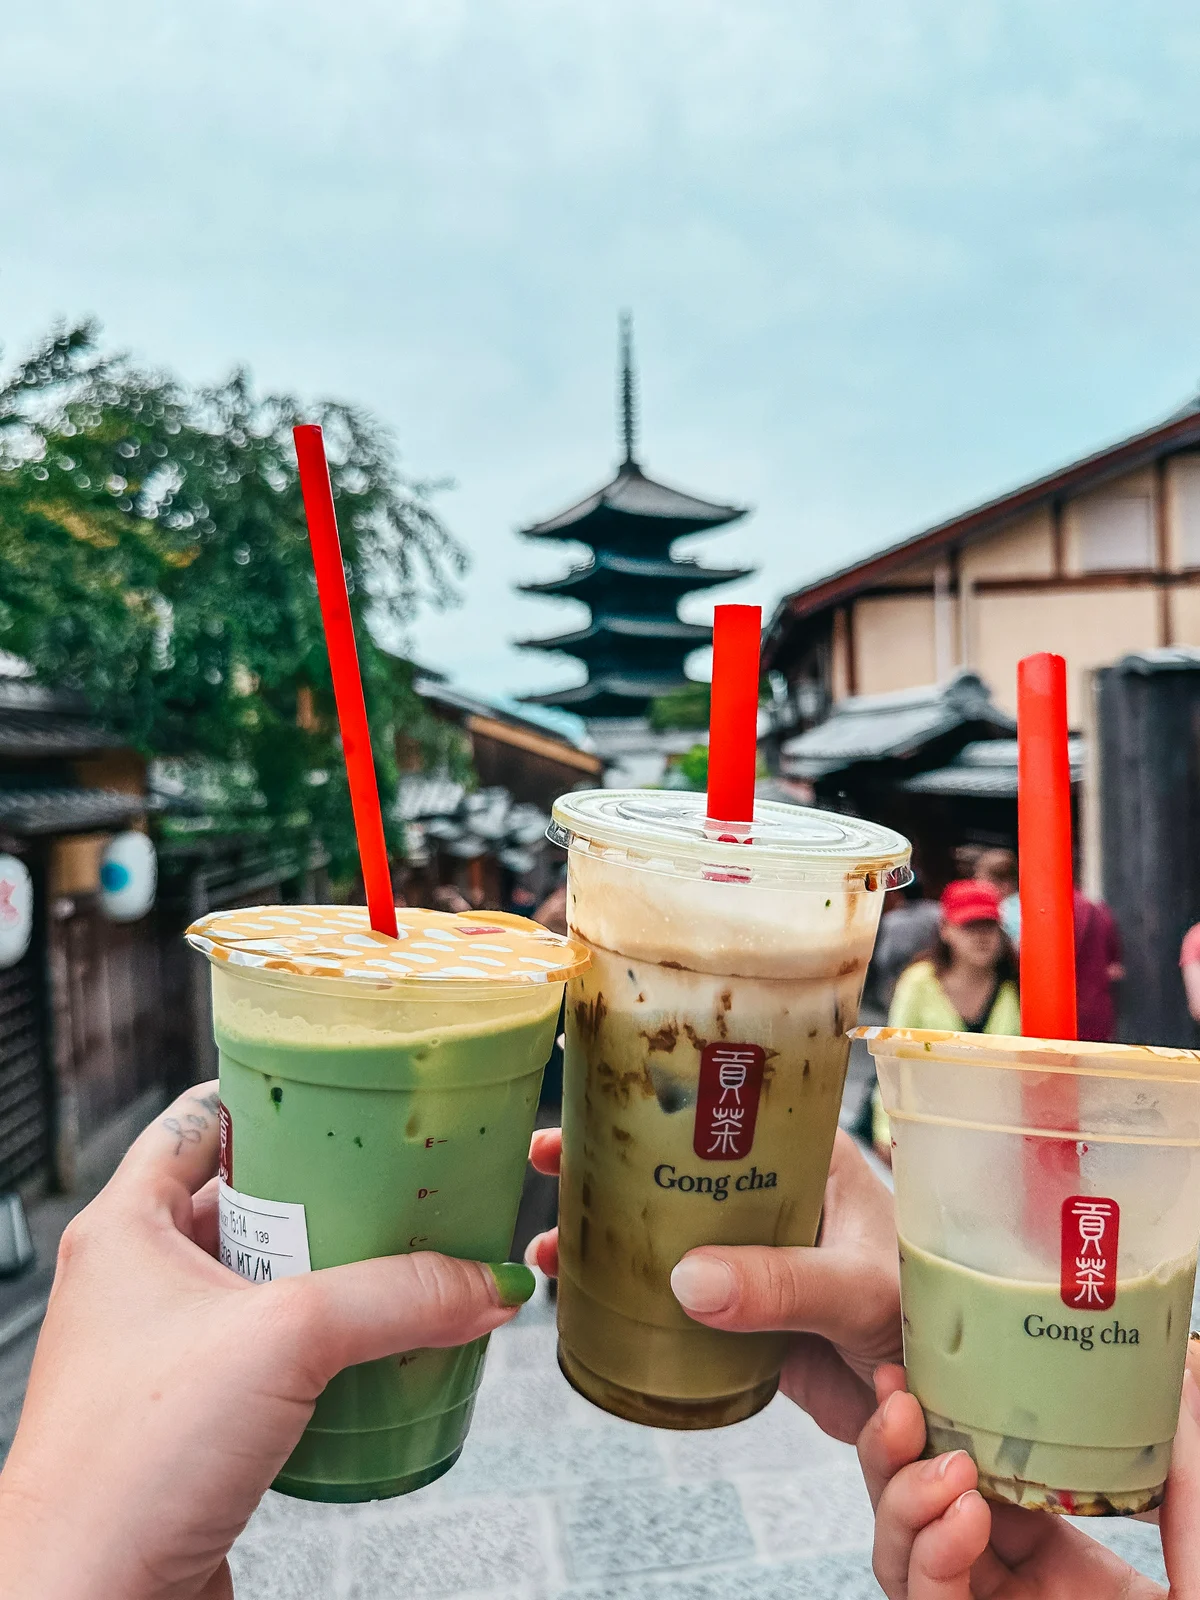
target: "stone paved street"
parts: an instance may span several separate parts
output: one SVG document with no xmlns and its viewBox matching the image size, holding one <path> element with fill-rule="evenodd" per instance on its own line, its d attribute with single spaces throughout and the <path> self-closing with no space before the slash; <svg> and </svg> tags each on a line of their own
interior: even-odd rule
<svg viewBox="0 0 1200 1600">
<path fill-rule="evenodd" d="M 515 1323 L 495 1336 L 471 1438 L 458 1465 L 444 1480 L 402 1501 L 357 1508 L 319 1508 L 270 1494 L 233 1553 L 238 1600 L 399 1600 L 403 1597 L 510 1600 L 852 1600 L 880 1594 L 870 1574 L 871 1513 L 852 1449 L 825 1438 L 793 1405 L 778 1399 L 758 1418 L 718 1433 L 673 1435 L 604 1417 L 572 1392 L 554 1365 L 553 1307 L 541 1292 Z M 1162 1577 L 1156 1529 L 1134 1523 L 1089 1526 L 1146 1572 Z"/>
<path fill-rule="evenodd" d="M 570 1390 L 554 1363 L 553 1308 L 542 1290 L 516 1321 L 494 1338 L 472 1434 L 460 1462 L 444 1480 L 403 1500 L 353 1508 L 319 1507 L 269 1493 L 232 1555 L 238 1600 L 547 1600 L 847 1600 L 880 1594 L 870 1574 L 870 1510 L 852 1449 L 825 1438 L 796 1408 L 778 1398 L 759 1418 L 712 1434 L 671 1434 L 620 1422 L 593 1409 Z M 0 1353 L 0 1461 L 14 1430 L 35 1341 L 31 1333 Z M 1163 1578 L 1155 1528 L 1108 1521 L 1087 1526 L 1148 1574 Z"/>
</svg>

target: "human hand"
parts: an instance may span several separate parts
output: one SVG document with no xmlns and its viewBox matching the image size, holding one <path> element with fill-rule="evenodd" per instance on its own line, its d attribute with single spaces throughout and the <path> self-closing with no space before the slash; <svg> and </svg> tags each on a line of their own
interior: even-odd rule
<svg viewBox="0 0 1200 1600">
<path fill-rule="evenodd" d="M 297 1442 L 326 1383 L 347 1366 L 418 1348 L 462 1345 L 504 1324 L 534 1286 L 524 1267 L 488 1267 L 426 1252 L 371 1260 L 254 1286 L 217 1262 L 217 1093 L 212 1082 L 187 1092 L 137 1139 L 107 1187 L 68 1227 L 60 1248 L 57 1272 L 14 1445 L 0 1480 L 0 1600 L 230 1600 L 233 1594 L 226 1553 Z"/>
<path fill-rule="evenodd" d="M 892 1198 L 848 1135 L 838 1131 L 826 1189 L 821 1237 L 817 1247 L 704 1246 L 687 1253 L 671 1272 L 672 1289 L 687 1315 L 708 1326 L 736 1332 L 787 1330 L 794 1334 L 781 1376 L 780 1390 L 813 1416 L 825 1433 L 852 1443 L 875 1408 L 871 1377 L 879 1364 L 899 1361 L 902 1354 L 897 1248 Z M 556 1176 L 561 1158 L 561 1130 L 544 1130 L 534 1134 L 530 1158 L 537 1171 Z M 535 1237 L 525 1259 L 553 1277 L 558 1271 L 557 1233 Z"/>
<path fill-rule="evenodd" d="M 876 1515 L 873 1571 L 889 1600 L 1140 1600 L 1163 1600 L 1163 1589 L 1060 1516 L 986 1502 L 978 1492 L 976 1467 L 964 1450 L 919 1461 L 926 1437 L 921 1407 L 906 1390 L 903 1368 L 886 1366 L 875 1376 L 880 1406 L 859 1437 L 858 1453 Z M 1190 1600 L 1200 1593 L 1200 1523 L 1195 1510 L 1200 1492 L 1200 1363 L 1191 1346 L 1166 1498 L 1159 1517 L 1171 1597 Z"/>
</svg>

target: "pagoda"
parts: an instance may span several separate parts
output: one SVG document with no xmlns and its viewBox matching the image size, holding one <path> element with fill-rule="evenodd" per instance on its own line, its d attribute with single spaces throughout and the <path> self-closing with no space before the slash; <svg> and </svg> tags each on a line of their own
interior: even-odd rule
<svg viewBox="0 0 1200 1600">
<path fill-rule="evenodd" d="M 592 613 L 586 626 L 553 637 L 517 641 L 518 648 L 562 652 L 584 662 L 587 679 L 577 686 L 524 698 L 533 703 L 566 709 L 591 720 L 644 718 L 653 699 L 688 685 L 683 663 L 690 653 L 711 644 L 711 627 L 681 620 L 677 608 L 684 595 L 750 576 L 752 568 L 707 568 L 694 560 L 672 557 L 671 547 L 678 538 L 728 525 L 746 514 L 745 508 L 710 502 L 662 484 L 646 475 L 636 457 L 636 401 L 630 317 L 624 314 L 620 326 L 620 411 L 623 458 L 615 477 L 603 487 L 556 515 L 519 531 L 529 539 L 580 542 L 591 548 L 591 558 L 554 580 L 520 585 L 521 592 L 583 601 Z"/>
</svg>

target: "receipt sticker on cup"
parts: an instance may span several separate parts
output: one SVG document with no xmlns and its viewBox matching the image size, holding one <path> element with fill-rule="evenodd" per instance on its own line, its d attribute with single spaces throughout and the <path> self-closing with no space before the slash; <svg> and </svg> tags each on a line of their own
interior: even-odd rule
<svg viewBox="0 0 1200 1600">
<path fill-rule="evenodd" d="M 222 1263 L 250 1282 L 263 1283 L 307 1273 L 311 1270 L 305 1205 L 263 1200 L 240 1193 L 221 1180 L 219 1184 L 219 1256 Z"/>
</svg>

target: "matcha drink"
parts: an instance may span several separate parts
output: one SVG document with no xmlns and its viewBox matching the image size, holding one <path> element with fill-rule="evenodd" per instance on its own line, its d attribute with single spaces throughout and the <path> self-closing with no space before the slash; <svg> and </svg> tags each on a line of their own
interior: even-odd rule
<svg viewBox="0 0 1200 1600">
<path fill-rule="evenodd" d="M 670 1272 L 686 1250 L 705 1243 L 811 1244 L 816 1237 L 853 1024 L 886 884 L 906 881 L 908 846 L 899 836 L 866 823 L 786 806 L 759 806 L 748 839 L 732 843 L 714 836 L 700 795 L 601 790 L 564 797 L 555 807 L 556 828 L 570 847 L 568 917 L 572 933 L 592 951 L 592 967 L 568 988 L 560 1222 L 559 1359 L 572 1385 L 603 1408 L 636 1421 L 677 1429 L 731 1424 L 761 1408 L 775 1392 L 786 1340 L 783 1335 L 734 1335 L 704 1327 L 687 1317 L 670 1290 Z"/>
<path fill-rule="evenodd" d="M 908 1385 L 926 1412 L 928 1456 L 962 1447 L 975 1459 L 987 1498 L 1073 1515 L 1134 1515 L 1161 1502 L 1178 1415 L 1200 1228 L 1200 1053 L 1181 1050 L 884 1028 L 862 1030 L 876 1062 L 884 1106 L 891 1122 Z"/>
<path fill-rule="evenodd" d="M 371 932 L 362 909 L 272 907 L 212 915 L 188 930 L 191 942 L 211 956 L 222 1109 L 221 1257 L 252 1282 L 381 1255 L 425 1249 L 494 1262 L 508 1255 L 544 1063 L 550 1053 L 565 975 L 587 962 L 582 949 L 522 919 L 489 913 L 461 917 L 423 911 L 400 912 L 399 942 Z M 305 1498 L 346 1502 L 406 1493 L 440 1476 L 458 1458 L 469 1424 L 487 1344 L 482 1339 L 459 1349 L 418 1351 L 347 1370 L 333 1380 L 275 1487 Z"/>
<path fill-rule="evenodd" d="M 1118 1510 L 1126 1499 L 1155 1495 L 1166 1477 L 1177 1419 L 1185 1351 L 1180 1332 L 1189 1326 L 1196 1256 L 1162 1264 L 1154 1273 L 1117 1281 L 1113 1304 L 1102 1312 L 1065 1307 L 1059 1285 L 998 1278 L 935 1257 L 901 1239 L 900 1252 L 907 1379 L 926 1412 L 930 1453 L 965 1448 L 979 1466 L 981 1489 L 996 1498 L 1015 1498 L 1006 1490 L 1014 1480 L 1033 1485 L 1080 1485 L 1078 1490 L 1059 1489 L 1060 1509 L 1073 1515 Z"/>
</svg>

